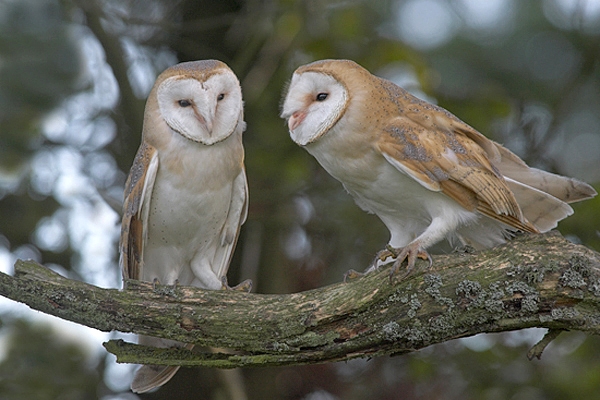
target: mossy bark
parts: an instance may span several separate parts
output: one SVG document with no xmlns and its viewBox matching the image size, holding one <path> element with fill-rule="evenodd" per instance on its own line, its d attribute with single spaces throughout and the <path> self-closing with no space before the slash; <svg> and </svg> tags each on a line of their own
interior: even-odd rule
<svg viewBox="0 0 600 400">
<path fill-rule="evenodd" d="M 32 261 L 18 261 L 15 266 L 15 277 L 0 274 L 0 294 L 40 311 L 104 331 L 116 330 L 173 339 L 228 351 L 193 352 L 183 349 L 156 349 L 118 341 L 105 342 L 105 347 L 117 356 L 119 362 L 229 368 L 244 366 L 296 365 L 411 352 L 432 344 L 485 332 L 499 332 L 535 327 L 550 328 L 554 333 L 560 330 L 577 330 L 593 334 L 600 333 L 600 254 L 566 240 L 556 233 L 519 237 L 506 245 L 475 254 L 465 253 L 435 256 L 433 268 L 420 270 L 399 282 L 389 283 L 389 267 L 355 280 L 295 294 L 277 295 L 248 294 L 231 291 L 209 291 L 191 287 L 155 285 L 136 281 L 126 281 L 126 290 L 104 289 L 62 277 Z"/>
</svg>

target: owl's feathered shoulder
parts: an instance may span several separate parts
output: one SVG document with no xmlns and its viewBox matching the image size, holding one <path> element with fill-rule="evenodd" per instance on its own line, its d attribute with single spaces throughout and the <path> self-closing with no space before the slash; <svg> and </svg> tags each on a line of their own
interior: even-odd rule
<svg viewBox="0 0 600 400">
<path fill-rule="evenodd" d="M 121 227 L 120 245 L 121 251 L 120 264 L 124 278 L 133 279 L 139 279 L 143 262 L 143 249 L 147 218 L 147 212 L 143 213 L 143 204 L 149 200 L 158 168 L 158 157 L 156 149 L 147 143 L 142 141 L 135 158 L 125 185 L 124 196 L 123 215 Z"/>
</svg>

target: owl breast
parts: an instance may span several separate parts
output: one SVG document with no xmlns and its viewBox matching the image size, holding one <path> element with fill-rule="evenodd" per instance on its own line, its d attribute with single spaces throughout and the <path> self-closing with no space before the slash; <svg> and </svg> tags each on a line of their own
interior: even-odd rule
<svg viewBox="0 0 600 400">
<path fill-rule="evenodd" d="M 147 239 L 144 256 L 143 280 L 151 281 L 156 278 L 165 283 L 173 283 L 176 278 L 183 285 L 193 284 L 194 276 L 190 263 L 199 256 L 212 261 L 221 241 L 221 236 L 231 205 L 234 179 L 241 173 L 240 155 L 235 148 L 241 149 L 241 141 L 236 145 L 236 138 L 232 137 L 221 143 L 209 147 L 194 143 L 172 155 L 168 152 L 163 152 L 159 160 L 159 168 L 149 208 Z"/>
</svg>

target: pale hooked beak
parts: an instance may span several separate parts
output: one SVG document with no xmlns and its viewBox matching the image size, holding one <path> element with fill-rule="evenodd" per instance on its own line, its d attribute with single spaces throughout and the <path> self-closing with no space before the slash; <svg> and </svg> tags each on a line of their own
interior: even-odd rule
<svg viewBox="0 0 600 400">
<path fill-rule="evenodd" d="M 298 111 L 294 113 L 291 116 L 288 121 L 288 126 L 290 131 L 294 131 L 303 121 L 307 115 L 306 112 L 302 111 Z"/>
<path fill-rule="evenodd" d="M 194 108 L 194 113 L 196 118 L 199 122 L 205 126 L 209 134 L 212 134 L 213 125 L 212 120 L 212 118 L 206 118 Z"/>
</svg>

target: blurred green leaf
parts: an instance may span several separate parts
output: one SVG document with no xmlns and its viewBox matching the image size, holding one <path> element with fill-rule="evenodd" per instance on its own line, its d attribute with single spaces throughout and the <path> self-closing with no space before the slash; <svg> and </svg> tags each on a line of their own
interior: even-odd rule
<svg viewBox="0 0 600 400">
<path fill-rule="evenodd" d="M 3 337 L 4 356 L 0 363 L 0 398 L 7 400 L 28 400 L 32 399 L 41 400 L 45 399 L 52 400 L 60 399 L 79 400 L 96 399 L 98 385 L 101 379 L 85 350 L 78 345 L 62 337 L 46 325 L 30 323 L 22 319 L 15 319 L 3 324 L 1 332 Z"/>
<path fill-rule="evenodd" d="M 58 0 L 23 0 L 21 1 L 5 1 L 0 4 L 0 74 L 0 135 L 2 142 L 0 149 L 0 167 L 12 171 L 21 166 L 36 149 L 35 140 L 38 136 L 40 119 L 48 112 L 60 104 L 63 99 L 79 90 L 82 85 L 81 77 L 82 61 L 79 50 L 77 40 L 64 15 Z"/>
</svg>

